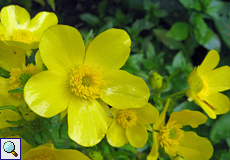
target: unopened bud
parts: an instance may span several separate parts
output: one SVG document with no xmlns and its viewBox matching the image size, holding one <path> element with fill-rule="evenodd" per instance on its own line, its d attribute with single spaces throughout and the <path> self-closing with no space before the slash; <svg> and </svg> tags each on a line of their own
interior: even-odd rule
<svg viewBox="0 0 230 160">
<path fill-rule="evenodd" d="M 148 82 L 149 84 L 152 89 L 160 89 L 162 86 L 162 76 L 155 71 L 151 71 L 149 77 Z"/>
</svg>

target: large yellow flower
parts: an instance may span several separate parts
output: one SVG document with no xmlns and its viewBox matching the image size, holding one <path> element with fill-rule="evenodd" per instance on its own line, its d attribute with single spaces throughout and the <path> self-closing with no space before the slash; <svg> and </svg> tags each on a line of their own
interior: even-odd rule
<svg viewBox="0 0 230 160">
<path fill-rule="evenodd" d="M 149 103 L 144 106 L 145 107 L 139 108 L 135 108 L 123 110 L 112 108 L 111 110 L 113 117 L 113 119 L 106 135 L 107 139 L 110 144 L 111 145 L 115 147 L 120 147 L 127 143 L 129 141 L 130 144 L 134 147 L 139 148 L 143 147 L 146 143 L 148 139 L 147 127 L 146 129 L 145 125 L 146 125 L 154 123 L 155 121 L 158 117 L 159 113 L 157 109 Z"/>
<path fill-rule="evenodd" d="M 41 12 L 36 15 L 33 19 L 30 19 L 30 16 L 28 12 L 23 8 L 16 5 L 11 5 L 6 7 L 2 8 L 1 12 L 0 33 L 0 39 L 10 46 L 18 47 L 23 49 L 26 50 L 34 49 L 38 48 L 38 45 L 40 41 L 41 36 L 46 29 L 51 26 L 57 24 L 58 20 L 55 14 L 53 13 L 45 12 Z"/>
<path fill-rule="evenodd" d="M 200 66 L 194 68 L 190 74 L 188 80 L 188 82 L 190 86 L 189 90 L 187 91 L 188 101 L 194 101 L 197 105 L 201 106 L 204 111 L 208 114 L 210 118 L 215 119 L 216 115 L 223 114 L 229 111 L 230 107 L 230 102 L 228 97 L 221 93 L 218 93 L 229 89 L 230 89 L 230 68 L 229 66 L 225 66 L 215 69 L 214 69 L 217 65 L 219 61 L 219 55 L 217 51 L 213 50 L 211 50 L 207 55 L 204 60 Z"/>
<path fill-rule="evenodd" d="M 86 51 L 83 40 L 79 32 L 73 27 L 62 25 L 57 25 L 51 27 L 44 32 L 39 47 L 42 59 L 48 70 L 37 74 L 28 81 L 25 87 L 25 99 L 31 109 L 36 113 L 44 117 L 51 117 L 67 109 L 68 107 L 68 133 L 71 139 L 84 146 L 92 146 L 100 142 L 107 130 L 108 126 L 108 117 L 103 108 L 104 102 L 118 109 L 135 108 L 139 108 L 143 106 L 147 103 L 150 94 L 147 85 L 141 78 L 131 75 L 125 71 L 119 70 L 124 64 L 129 56 L 131 41 L 129 36 L 124 30 L 116 29 L 110 29 L 97 36 L 90 44 Z"/>
<path fill-rule="evenodd" d="M 194 128 L 198 127 L 198 125 L 205 123 L 208 118 L 200 112 L 197 111 L 183 110 L 179 112 L 173 112 L 170 117 L 166 125 L 165 124 L 165 117 L 169 104 L 169 100 L 167 100 L 165 107 L 158 119 L 154 124 L 153 127 L 154 130 L 158 130 L 153 132 L 153 144 L 152 149 L 150 153 L 147 158 L 149 160 L 157 160 L 159 154 L 158 150 L 160 146 L 164 148 L 165 152 L 169 155 L 174 157 L 179 155 L 188 160 L 195 160 L 193 159 L 202 160 L 206 160 L 210 159 L 213 153 L 213 149 L 212 145 L 208 139 L 198 136 L 195 132 L 191 131 L 183 131 L 182 128 L 184 126 L 189 125 Z"/>
</svg>

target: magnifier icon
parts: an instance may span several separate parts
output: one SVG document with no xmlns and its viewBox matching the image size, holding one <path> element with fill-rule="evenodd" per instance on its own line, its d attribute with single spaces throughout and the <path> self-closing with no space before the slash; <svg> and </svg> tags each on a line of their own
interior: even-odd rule
<svg viewBox="0 0 230 160">
<path fill-rule="evenodd" d="M 14 150 L 15 150 L 15 146 L 13 142 L 9 141 L 8 141 L 4 143 L 3 147 L 4 151 L 8 153 L 12 153 L 16 158 L 18 155 Z"/>
</svg>

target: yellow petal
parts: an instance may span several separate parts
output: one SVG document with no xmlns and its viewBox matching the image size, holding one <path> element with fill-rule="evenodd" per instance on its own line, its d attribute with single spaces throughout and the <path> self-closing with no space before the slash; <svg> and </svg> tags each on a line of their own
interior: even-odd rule
<svg viewBox="0 0 230 160">
<path fill-rule="evenodd" d="M 35 39 L 39 41 L 44 31 L 48 28 L 53 25 L 56 25 L 58 22 L 57 16 L 53 13 L 49 12 L 41 12 L 37 14 L 30 22 L 27 27 L 27 29 L 29 29 L 33 34 L 33 35 L 37 38 Z"/>
<path fill-rule="evenodd" d="M 114 147 L 120 147 L 126 144 L 128 141 L 125 131 L 125 128 L 121 127 L 123 126 L 119 124 L 117 120 L 113 120 L 112 123 L 109 128 L 106 134 L 107 140 L 110 145 Z"/>
<path fill-rule="evenodd" d="M 15 29 L 25 29 L 28 24 L 30 20 L 30 16 L 28 12 L 23 8 L 19 6 L 15 5 L 11 5 L 4 7 L 1 11 L 1 22 L 7 29 L 11 34 L 14 30 Z"/>
<path fill-rule="evenodd" d="M 214 113 L 218 115 L 221 114 L 223 114 L 229 111 L 230 107 L 230 103 L 229 98 L 225 95 L 221 93 L 215 93 L 211 94 L 207 97 L 204 98 L 204 101 L 207 103 L 203 103 L 203 107 L 204 106 L 211 108 Z M 208 104 L 210 105 L 207 105 Z"/>
<path fill-rule="evenodd" d="M 102 33 L 97 36 L 90 44 L 87 50 L 86 56 L 85 59 L 85 64 L 92 64 L 99 68 L 103 69 L 103 71 L 106 71 L 114 69 L 120 69 L 125 63 L 128 58 L 130 51 L 131 41 L 129 36 L 126 31 L 120 29 L 116 29 L 112 28 L 114 29 L 109 29 Z"/>
<path fill-rule="evenodd" d="M 64 25 L 56 25 L 47 29 L 44 33 L 41 39 L 41 41 L 39 47 L 41 56 L 44 63 L 47 67 L 47 68 L 52 70 L 56 70 L 60 72 L 71 72 L 73 68 L 74 70 L 79 64 L 83 64 L 83 60 L 85 55 L 85 49 L 83 40 L 78 30 L 72 27 Z"/>
<path fill-rule="evenodd" d="M 87 156 L 80 152 L 76 150 L 72 149 L 54 149 L 53 151 L 52 149 L 52 154 L 56 155 L 56 160 L 63 160 L 65 159 L 70 160 L 77 160 L 75 159 L 82 160 L 90 160 Z"/>
<path fill-rule="evenodd" d="M 175 120 L 179 123 L 184 126 L 189 125 L 194 128 L 195 128 L 199 127 L 197 126 L 204 123 L 207 121 L 207 117 L 205 115 L 198 111 L 183 110 L 179 112 L 173 112 L 170 116 L 169 122 L 171 120 Z"/>
<path fill-rule="evenodd" d="M 106 85 L 102 87 L 103 92 L 101 96 L 101 99 L 112 107 L 120 109 L 135 108 L 139 108 L 144 106 L 147 102 L 150 95 L 149 89 L 143 79 L 140 78 L 136 76 L 134 76 L 125 71 L 119 70 L 114 70 L 110 72 L 107 72 L 104 76 L 104 78 Z"/>
<path fill-rule="evenodd" d="M 146 143 L 148 139 L 148 134 L 147 130 L 145 126 L 140 124 L 141 123 L 138 123 L 134 126 L 126 129 L 126 131 L 127 137 L 129 142 L 132 146 L 136 148 L 140 148 L 144 146 Z"/>
<path fill-rule="evenodd" d="M 159 133 L 154 131 L 153 132 L 153 143 L 151 151 L 147 157 L 147 160 L 157 160 L 159 155 L 158 148 L 159 150 L 159 139 L 158 141 Z"/>
<path fill-rule="evenodd" d="M 230 67 L 228 66 L 225 66 L 221 67 L 211 71 L 204 75 L 204 82 L 205 80 L 208 86 L 208 92 L 210 93 L 217 92 L 221 92 L 230 89 L 230 80 L 229 82 L 230 76 Z"/>
<path fill-rule="evenodd" d="M 208 160 L 212 157 L 213 151 L 213 147 L 209 140 L 206 138 L 201 137 L 199 136 L 194 132 L 190 131 L 191 132 L 186 132 L 184 133 L 184 137 L 180 144 L 179 143 L 178 150 L 178 154 L 184 157 L 184 158 L 189 160 L 190 159 L 204 160 Z"/>
<path fill-rule="evenodd" d="M 23 50 L 10 47 L 5 44 L 1 41 L 0 42 L 0 67 L 10 72 L 11 72 L 12 67 L 13 68 L 21 68 L 23 63 L 25 63 L 25 52 Z"/>
<path fill-rule="evenodd" d="M 220 58 L 218 52 L 215 50 L 211 50 L 211 52 L 210 50 L 200 66 L 198 66 L 198 73 L 200 76 L 212 70 L 218 65 Z"/>
<path fill-rule="evenodd" d="M 5 122 L 8 121 L 17 121 L 21 119 L 22 117 L 17 113 L 9 109 L 3 109 L 5 110 L 0 110 L 0 129 L 8 127 L 16 127 L 20 125 L 15 125 Z"/>
<path fill-rule="evenodd" d="M 4 39 L 5 38 L 4 35 L 7 34 L 8 34 L 8 32 L 5 26 L 0 22 L 0 39 Z M 1 37 L 2 36 L 4 37 Z"/>
<path fill-rule="evenodd" d="M 31 49 L 37 49 L 38 47 L 39 42 L 37 41 L 35 41 L 31 43 L 27 43 L 16 41 L 8 40 L 3 41 L 8 45 L 13 47 L 20 48 L 26 51 L 30 50 Z"/>
<path fill-rule="evenodd" d="M 159 111 L 153 106 L 149 103 L 147 103 L 144 107 L 136 109 L 134 109 L 138 112 L 137 113 L 138 122 L 142 124 L 151 124 L 153 123 L 158 119 L 159 115 Z"/>
<path fill-rule="evenodd" d="M 203 89 L 204 85 L 202 80 L 200 76 L 197 71 L 197 68 L 194 68 L 190 74 L 188 79 L 188 83 L 191 89 L 192 94 L 196 95 L 197 94 Z"/>
<path fill-rule="evenodd" d="M 108 117 L 107 115 L 100 104 L 96 100 L 92 100 L 92 101 L 79 97 L 73 97 L 68 108 L 68 131 L 69 137 L 80 145 L 90 147 L 88 146 L 93 146 L 100 142 L 104 136 L 107 130 L 108 126 Z"/>
<path fill-rule="evenodd" d="M 39 49 L 36 53 L 35 57 L 36 67 L 37 73 L 38 73 L 42 71 L 43 71 L 43 63 L 40 53 Z"/>
<path fill-rule="evenodd" d="M 39 73 L 30 78 L 26 84 L 24 90 L 24 95 L 25 99 L 31 110 L 38 114 L 39 115 L 45 117 L 51 117 L 65 110 L 69 104 L 70 101 L 73 94 L 72 93 L 70 88 L 68 88 L 69 77 L 67 75 L 58 73 L 53 71 L 48 70 Z"/>
<path fill-rule="evenodd" d="M 19 98 L 13 95 L 13 94 L 8 92 L 10 89 L 9 82 L 8 84 L 8 79 L 7 79 L 0 77 L 0 105 L 3 106 L 9 105 L 18 106 L 23 100 L 21 97 L 19 100 Z"/>
</svg>

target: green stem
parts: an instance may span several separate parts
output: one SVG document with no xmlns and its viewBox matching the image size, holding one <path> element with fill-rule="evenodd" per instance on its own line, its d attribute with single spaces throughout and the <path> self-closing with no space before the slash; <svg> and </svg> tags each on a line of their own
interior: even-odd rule
<svg viewBox="0 0 230 160">
<path fill-rule="evenodd" d="M 138 76 L 140 76 L 146 79 L 147 81 L 149 77 L 147 75 L 140 73 L 134 73 Z"/>
<path fill-rule="evenodd" d="M 184 91 L 180 91 L 172 94 L 168 96 L 164 97 L 164 99 L 173 98 L 177 96 L 184 96 L 186 94 L 187 90 L 182 90 Z"/>
<path fill-rule="evenodd" d="M 168 83 L 179 71 L 180 73 L 181 69 L 180 67 L 179 69 L 177 69 L 174 73 L 170 75 L 167 79 Z"/>
</svg>

